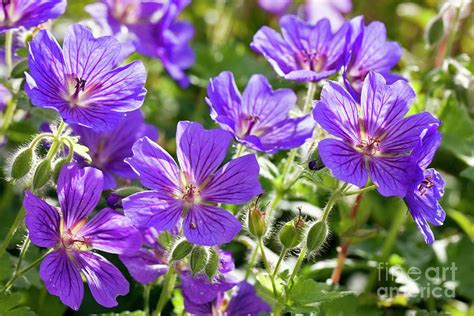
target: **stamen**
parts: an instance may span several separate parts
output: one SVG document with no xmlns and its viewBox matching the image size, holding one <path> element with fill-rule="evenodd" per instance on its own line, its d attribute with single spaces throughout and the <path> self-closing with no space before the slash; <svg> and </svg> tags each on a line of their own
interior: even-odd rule
<svg viewBox="0 0 474 316">
<path fill-rule="evenodd" d="M 380 141 L 377 139 L 373 138 L 369 138 L 369 140 L 363 140 L 358 144 L 355 147 L 361 152 L 365 154 L 370 156 L 374 155 L 378 152 L 380 148 Z"/>
<path fill-rule="evenodd" d="M 296 58 L 302 68 L 306 70 L 310 70 L 318 72 L 323 68 L 327 60 L 327 59 L 326 55 L 322 54 L 319 53 L 315 51 L 304 50 L 302 51 L 296 55 Z"/>
<path fill-rule="evenodd" d="M 420 185 L 418 187 L 418 191 L 420 191 L 420 195 L 422 196 L 427 193 L 427 189 L 429 189 L 433 187 L 434 185 L 433 178 L 432 180 L 431 176 L 427 176 L 426 178 L 422 180 Z"/>
</svg>

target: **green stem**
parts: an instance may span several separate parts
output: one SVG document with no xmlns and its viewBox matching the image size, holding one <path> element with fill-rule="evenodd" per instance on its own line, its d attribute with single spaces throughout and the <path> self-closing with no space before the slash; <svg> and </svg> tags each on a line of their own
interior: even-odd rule
<svg viewBox="0 0 474 316">
<path fill-rule="evenodd" d="M 16 100 L 17 99 L 13 98 L 7 102 L 7 106 L 0 131 L 0 137 L 3 138 L 7 131 L 10 125 L 14 115 L 16 108 Z"/>
<path fill-rule="evenodd" d="M 283 248 L 281 252 L 278 260 L 273 272 L 272 277 L 274 281 L 275 279 L 277 274 L 281 263 L 283 259 L 286 255 L 288 250 L 285 248 Z"/>
<path fill-rule="evenodd" d="M 62 142 L 61 141 L 61 136 L 62 132 L 65 127 L 66 126 L 64 121 L 61 121 L 54 139 L 52 144 L 47 154 L 46 159 L 51 159 L 54 157 L 58 150 Z"/>
<path fill-rule="evenodd" d="M 259 246 L 256 246 L 252 251 L 251 255 L 250 260 L 247 266 L 245 275 L 245 279 L 246 281 L 249 277 L 252 269 L 255 264 L 256 259 L 258 252 L 258 250 Z"/>
<path fill-rule="evenodd" d="M 21 247 L 21 248 L 18 260 L 14 274 L 18 274 L 20 270 L 21 266 L 21 264 L 27 251 L 30 244 L 30 239 L 28 234 Z"/>
<path fill-rule="evenodd" d="M 316 82 L 309 82 L 308 85 L 307 93 L 305 103 L 303 109 L 303 114 L 307 114 L 311 110 L 311 106 L 313 101 L 316 90 L 317 85 Z"/>
<path fill-rule="evenodd" d="M 150 300 L 151 284 L 148 284 L 144 286 L 144 314 L 148 316 L 149 314 L 150 316 L 150 307 L 149 309 Z"/>
<path fill-rule="evenodd" d="M 261 252 L 262 260 L 264 264 L 266 270 L 271 280 L 274 295 L 276 298 L 278 293 L 277 291 L 275 283 L 272 277 L 271 278 L 272 274 L 270 265 L 266 257 L 265 250 L 264 252 L 264 247 L 263 242 L 261 237 L 260 239 L 259 237 L 258 242 Z"/>
<path fill-rule="evenodd" d="M 3 242 L 0 246 L 0 257 L 2 257 L 5 252 L 15 233 L 21 224 L 23 219 L 25 215 L 25 211 L 24 207 L 22 207 L 17 214 L 17 215 L 5 238 Z"/>
<path fill-rule="evenodd" d="M 166 305 L 171 295 L 171 293 L 174 287 L 176 279 L 176 274 L 174 268 L 175 267 L 171 264 L 165 276 L 165 277 L 161 293 L 155 310 L 153 314 L 155 316 L 159 316 Z"/>
<path fill-rule="evenodd" d="M 12 48 L 13 36 L 13 32 L 14 31 L 10 30 L 6 32 L 5 43 L 5 61 L 7 74 L 7 78 L 9 78 L 11 74 L 12 68 Z"/>
<path fill-rule="evenodd" d="M 236 152 L 234 156 L 234 158 L 237 158 L 241 156 L 244 150 L 244 145 L 240 143 L 238 143 L 236 150 Z"/>
<path fill-rule="evenodd" d="M 331 196 L 324 210 L 323 215 L 321 220 L 323 221 L 327 221 L 330 213 L 334 206 L 336 202 L 340 195 L 340 193 L 339 191 L 335 191 Z"/>
<path fill-rule="evenodd" d="M 292 284 L 293 280 L 298 272 L 304 259 L 306 256 L 307 251 L 306 247 L 302 249 L 297 259 L 297 261 L 294 268 L 292 273 L 288 281 L 287 286 L 289 286 Z"/>
<path fill-rule="evenodd" d="M 361 194 L 362 193 L 373 190 L 377 188 L 376 185 L 371 185 L 369 186 L 368 186 L 358 190 L 345 192 L 343 194 L 346 196 Z"/>
</svg>

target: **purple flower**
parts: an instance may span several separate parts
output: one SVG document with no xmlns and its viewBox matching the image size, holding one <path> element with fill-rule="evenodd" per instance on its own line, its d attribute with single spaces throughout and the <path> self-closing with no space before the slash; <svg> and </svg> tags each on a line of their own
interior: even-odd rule
<svg viewBox="0 0 474 316">
<path fill-rule="evenodd" d="M 206 130 L 198 123 L 183 121 L 178 123 L 176 138 L 179 167 L 166 151 L 147 137 L 138 140 L 133 147 L 134 156 L 126 160 L 139 176 L 142 184 L 152 190 L 132 195 L 123 200 L 125 214 L 139 227 L 154 227 L 160 231 L 172 229 L 183 219 L 182 225 L 185 237 L 192 243 L 211 246 L 231 241 L 241 228 L 240 222 L 229 212 L 215 205 L 215 203 L 234 204 L 243 204 L 263 191 L 258 180 L 259 168 L 255 155 L 251 154 L 232 160 L 218 169 L 225 157 L 232 137 L 230 133 L 220 129 Z"/>
<path fill-rule="evenodd" d="M 371 22 L 368 26 L 364 26 L 364 19 L 361 15 L 351 20 L 351 37 L 350 42 L 347 47 L 343 77 L 346 87 L 356 100 L 359 100 L 363 82 L 369 71 L 377 72 L 384 76 L 386 82 L 390 84 L 403 78 L 390 72 L 390 71 L 398 62 L 402 55 L 402 49 L 397 42 L 386 41 L 386 29 L 384 24 L 378 21 Z"/>
<path fill-rule="evenodd" d="M 11 92 L 7 89 L 4 85 L 0 84 L 0 112 L 3 111 L 9 101 L 11 100 L 12 96 Z"/>
<path fill-rule="evenodd" d="M 110 130 L 116 126 L 125 113 L 138 109 L 142 104 L 146 91 L 144 87 L 146 79 L 146 72 L 141 62 L 137 61 L 124 66 L 116 68 L 120 51 L 120 44 L 114 37 L 104 37 L 94 38 L 91 32 L 87 27 L 77 24 L 70 27 L 65 37 L 63 51 L 51 33 L 44 30 L 39 32 L 30 44 L 29 55 L 29 64 L 30 74 L 26 74 L 27 85 L 25 89 L 34 106 L 56 109 L 67 123 L 77 124 L 99 130 Z"/>
<path fill-rule="evenodd" d="M 292 15 L 287 15 L 280 19 L 283 37 L 271 28 L 264 26 L 254 35 L 251 48 L 264 56 L 272 66 L 278 75 L 290 80 L 295 80 L 301 82 L 318 81 L 328 77 L 337 72 L 343 64 L 343 56 L 346 40 L 346 35 L 349 29 L 348 23 L 344 24 L 335 34 L 331 31 L 331 26 L 329 20 L 325 19 L 318 21 L 316 25 L 312 25 L 305 22 Z"/>
<path fill-rule="evenodd" d="M 43 261 L 40 268 L 40 274 L 50 294 L 58 296 L 64 304 L 75 310 L 79 309 L 83 298 L 84 290 L 81 274 L 86 280 L 93 296 L 98 303 L 106 307 L 112 307 L 117 305 L 116 296 L 128 294 L 129 284 L 119 270 L 102 256 L 92 251 L 94 249 L 111 253 L 120 254 L 137 251 L 142 241 L 138 232 L 126 217 L 109 208 L 102 209 L 89 222 L 87 217 L 94 209 L 100 199 L 103 183 L 102 173 L 98 170 L 90 167 L 81 168 L 74 164 L 68 164 L 61 170 L 57 185 L 60 209 L 56 208 L 28 191 L 25 193 L 24 204 L 26 211 L 25 222 L 30 234 L 31 242 L 40 247 L 53 248 Z"/>
<path fill-rule="evenodd" d="M 104 174 L 104 190 L 111 189 L 116 187 L 115 175 L 125 179 L 135 179 L 137 176 L 128 164 L 124 162 L 125 158 L 132 156 L 132 147 L 136 140 L 145 136 L 155 140 L 158 138 L 158 131 L 151 125 L 145 124 L 143 114 L 139 109 L 128 113 L 122 118 L 117 126 L 112 130 L 103 132 L 77 125 L 73 126 L 74 133 L 80 137 L 80 143 L 88 147 L 90 155 L 92 159 L 91 165 L 96 168 L 100 169 Z"/>
<path fill-rule="evenodd" d="M 352 8 L 352 0 L 320 0 L 316 1 L 312 0 L 306 0 L 304 7 L 304 14 L 307 21 L 311 23 L 315 23 L 320 20 L 326 18 L 331 22 L 332 31 L 336 31 L 345 23 L 344 14 L 351 12 Z"/>
<path fill-rule="evenodd" d="M 382 75 L 370 71 L 363 84 L 360 107 L 344 87 L 332 81 L 325 85 L 321 94 L 321 100 L 315 104 L 313 114 L 316 121 L 327 131 L 338 139 L 325 139 L 319 142 L 319 152 L 323 162 L 337 178 L 361 187 L 365 186 L 370 174 L 370 180 L 378 186 L 378 191 L 385 196 L 405 196 L 407 190 L 411 180 L 422 176 L 409 155 L 418 142 L 421 132 L 430 124 L 440 122 L 427 112 L 420 113 L 404 118 L 415 97 L 415 93 L 405 81 L 400 81 L 387 85 Z"/>
<path fill-rule="evenodd" d="M 286 13 L 291 5 L 292 4 L 292 0 L 281 0 L 277 1 L 273 0 L 258 0 L 258 5 L 263 9 L 268 12 L 277 16 L 280 16 Z"/>
<path fill-rule="evenodd" d="M 4 32 L 10 29 L 14 29 L 20 27 L 30 28 L 43 23 L 50 19 L 54 19 L 63 14 L 66 8 L 67 0 L 36 0 L 32 1 L 18 0 L 2 0 L 2 10 L 0 10 L 0 33 Z"/>
<path fill-rule="evenodd" d="M 100 26 L 105 34 L 116 36 L 127 48 L 124 54 L 130 53 L 136 50 L 143 55 L 160 59 L 168 73 L 183 87 L 187 87 L 190 83 L 185 71 L 194 64 L 195 58 L 194 53 L 189 43 L 194 34 L 194 30 L 191 24 L 187 22 L 177 21 L 177 17 L 191 1 L 185 0 L 174 0 L 162 2 L 156 2 L 140 0 L 105 0 L 101 2 L 86 6 L 86 9 Z"/>
<path fill-rule="evenodd" d="M 298 118 L 289 118 L 288 113 L 296 102 L 296 96 L 291 89 L 281 89 L 273 91 L 266 78 L 262 75 L 255 75 L 251 77 L 242 95 L 238 92 L 232 72 L 223 72 L 218 76 L 211 79 L 208 88 L 208 96 L 207 101 L 211 109 L 211 116 L 223 129 L 232 133 L 237 140 L 252 149 L 268 153 L 274 153 L 282 149 L 291 149 L 302 145 L 312 134 L 314 127 L 314 122 L 309 115 Z"/>
<path fill-rule="evenodd" d="M 404 199 L 419 231 L 421 232 L 427 245 L 433 243 L 434 237 L 430 228 L 428 222 L 436 226 L 442 225 L 446 215 L 439 202 L 444 193 L 444 182 L 440 174 L 434 168 L 426 169 L 431 162 L 441 142 L 441 133 L 437 131 L 438 124 L 433 124 L 423 132 L 417 145 L 411 155 L 423 173 L 423 178 L 418 181 L 413 181 L 410 186 Z"/>
<path fill-rule="evenodd" d="M 257 295 L 254 287 L 245 281 L 241 281 L 237 286 L 237 292 L 230 297 L 230 301 L 224 299 L 224 293 L 218 293 L 217 297 L 213 301 L 205 303 L 198 303 L 190 299 L 183 292 L 185 309 L 189 313 L 196 315 L 213 315 L 216 310 L 219 315 L 226 315 L 230 316 L 237 315 L 259 315 L 262 313 L 270 313 L 271 309 L 269 305 L 259 297 Z"/>
</svg>

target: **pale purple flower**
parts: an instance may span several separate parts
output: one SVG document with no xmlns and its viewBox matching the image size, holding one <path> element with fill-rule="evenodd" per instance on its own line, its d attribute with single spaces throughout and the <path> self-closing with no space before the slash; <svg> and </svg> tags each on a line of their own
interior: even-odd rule
<svg viewBox="0 0 474 316">
<path fill-rule="evenodd" d="M 94 129 L 76 125 L 73 126 L 74 133 L 80 137 L 80 143 L 89 149 L 89 154 L 92 160 L 90 165 L 101 170 L 104 174 L 104 190 L 115 188 L 116 184 L 115 176 L 125 179 L 135 179 L 137 176 L 128 164 L 123 159 L 132 156 L 132 147 L 136 140 L 145 136 L 155 140 L 158 138 L 158 133 L 155 127 L 145 123 L 143 115 L 140 109 L 132 112 L 126 113 L 115 128 L 109 131 L 102 132 Z"/>
<path fill-rule="evenodd" d="M 442 225 L 445 219 L 446 214 L 439 202 L 444 193 L 444 189 L 445 183 L 441 176 L 436 170 L 431 168 L 427 169 L 433 158 L 441 142 L 441 133 L 437 131 L 438 124 L 433 124 L 423 132 L 417 145 L 411 155 L 423 173 L 422 179 L 411 183 L 404 199 L 413 218 L 418 229 L 422 234 L 426 243 L 431 244 L 434 240 L 434 236 L 428 224 L 428 222 L 436 226 Z"/>
<path fill-rule="evenodd" d="M 66 8 L 67 2 L 66 0 L 2 0 L 2 7 L 0 11 L 0 34 L 10 29 L 20 28 L 18 27 L 30 28 L 43 23 L 50 19 L 54 19 L 63 14 Z"/>
<path fill-rule="evenodd" d="M 277 16 L 281 16 L 287 13 L 293 1 L 291 0 L 258 0 L 257 2 L 260 7 L 266 11 Z"/>
<path fill-rule="evenodd" d="M 263 191 L 258 180 L 259 168 L 255 155 L 251 154 L 234 159 L 219 168 L 226 155 L 232 136 L 229 132 L 220 129 L 206 130 L 198 123 L 183 121 L 178 123 L 176 135 L 178 166 L 170 155 L 161 147 L 146 137 L 138 140 L 133 147 L 134 156 L 126 160 L 139 176 L 141 183 L 152 190 L 132 195 L 123 200 L 125 214 L 139 227 L 155 227 L 158 231 L 173 229 L 182 221 L 184 236 L 192 243 L 211 246 L 231 241 L 241 228 L 240 222 L 229 212 L 216 205 L 216 203 L 231 204 L 243 204 Z"/>
<path fill-rule="evenodd" d="M 141 243 L 140 235 L 125 216 L 111 209 L 106 208 L 100 211 L 88 222 L 88 217 L 97 205 L 101 195 L 103 183 L 102 173 L 98 170 L 90 167 L 81 168 L 74 164 L 68 164 L 61 170 L 57 187 L 60 209 L 52 206 L 29 191 L 25 192 L 24 203 L 26 214 L 25 221 L 28 229 L 31 242 L 39 247 L 52 248 L 41 264 L 40 269 L 40 274 L 49 293 L 59 297 L 64 304 L 75 310 L 79 310 L 84 294 L 84 287 L 81 275 L 85 278 L 93 296 L 98 303 L 106 307 L 112 307 L 117 305 L 116 296 L 128 294 L 129 288 L 128 282 L 118 269 L 102 256 L 91 250 L 98 250 L 110 253 L 121 254 L 138 251 Z"/>
<path fill-rule="evenodd" d="M 343 25 L 345 21 L 344 14 L 350 13 L 352 9 L 352 0 L 306 0 L 303 8 L 304 12 L 305 20 L 311 23 L 315 23 L 320 20 L 326 18 L 330 21 L 333 33 L 337 30 Z"/>
<path fill-rule="evenodd" d="M 194 29 L 190 23 L 177 20 L 179 13 L 191 2 L 187 0 L 153 1 L 137 0 L 103 0 L 85 7 L 105 34 L 113 35 L 122 42 L 126 49 L 122 52 L 122 56 L 137 51 L 143 55 L 160 59 L 168 73 L 183 87 L 187 87 L 190 83 L 185 71 L 194 64 L 195 58 L 194 53 L 189 43 L 194 34 Z"/>
<path fill-rule="evenodd" d="M 289 112 L 296 102 L 297 98 L 294 92 L 289 89 L 283 89 L 273 90 L 264 75 L 255 75 L 251 77 L 244 91 L 242 97 L 236 85 L 232 72 L 223 72 L 216 77 L 211 79 L 208 86 L 208 94 L 207 101 L 211 110 L 211 117 L 225 130 L 231 132 L 237 141 L 252 149 L 268 153 L 273 153 L 283 149 L 289 149 L 301 146 L 306 140 L 312 136 L 314 125 L 312 118 L 308 115 L 297 118 L 289 118 Z"/>
<path fill-rule="evenodd" d="M 110 36 L 95 38 L 87 27 L 77 24 L 68 29 L 62 49 L 49 31 L 43 30 L 38 33 L 30 44 L 29 53 L 29 65 L 30 73 L 25 75 L 27 83 L 25 89 L 34 106 L 54 109 L 60 113 L 66 123 L 77 124 L 99 130 L 109 130 L 117 126 L 125 113 L 138 109 L 142 105 L 146 91 L 144 87 L 146 79 L 146 72 L 142 63 L 138 61 L 116 68 L 119 59 L 120 45 L 116 39 Z"/>
<path fill-rule="evenodd" d="M 368 73 L 372 71 L 379 73 L 384 76 L 386 82 L 390 84 L 398 80 L 403 79 L 402 77 L 391 73 L 391 69 L 398 63 L 402 55 L 402 49 L 398 43 L 386 40 L 386 29 L 384 23 L 377 21 L 372 22 L 365 27 L 363 15 L 351 19 L 351 36 L 350 41 L 347 46 L 343 76 L 346 87 L 356 100 L 359 100 L 363 82 Z"/>
<path fill-rule="evenodd" d="M 0 112 L 3 111 L 9 101 L 11 100 L 12 96 L 11 92 L 7 89 L 4 85 L 0 84 Z"/>
<path fill-rule="evenodd" d="M 319 21 L 314 25 L 308 23 L 301 20 L 295 16 L 289 15 L 280 18 L 280 25 L 282 29 L 282 35 L 267 26 L 262 27 L 254 36 L 250 47 L 257 52 L 263 55 L 272 66 L 279 76 L 289 80 L 293 80 L 301 82 L 315 82 L 331 76 L 339 70 L 343 63 L 343 59 L 347 33 L 349 29 L 348 23 L 344 24 L 336 33 L 332 32 L 329 20 L 325 19 Z"/>
<path fill-rule="evenodd" d="M 370 71 L 364 82 L 360 106 L 343 86 L 335 82 L 330 81 L 323 88 L 321 95 L 321 100 L 316 102 L 313 112 L 315 120 L 336 139 L 325 139 L 319 142 L 319 154 L 324 164 L 331 170 L 335 177 L 361 187 L 365 186 L 369 179 L 377 186 L 380 193 L 385 196 L 404 196 L 412 180 L 422 177 L 417 166 L 412 161 L 410 154 L 418 143 L 421 132 L 431 124 L 440 122 L 427 111 L 404 118 L 416 95 L 406 81 L 398 81 L 390 85 L 386 84 L 385 80 L 382 75 Z"/>
</svg>

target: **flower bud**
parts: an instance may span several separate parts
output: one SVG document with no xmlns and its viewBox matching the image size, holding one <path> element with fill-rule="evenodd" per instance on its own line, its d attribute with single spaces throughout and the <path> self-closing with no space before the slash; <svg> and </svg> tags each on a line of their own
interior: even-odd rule
<svg viewBox="0 0 474 316">
<path fill-rule="evenodd" d="M 205 272 L 206 274 L 210 279 L 216 274 L 219 267 L 219 262 L 220 260 L 219 255 L 215 249 L 210 247 L 209 252 L 209 259 L 205 267 Z"/>
<path fill-rule="evenodd" d="M 15 179 L 19 179 L 26 175 L 28 173 L 32 166 L 33 160 L 33 150 L 30 148 L 26 148 L 28 149 L 23 150 L 15 159 L 13 163 L 11 173 L 11 177 Z"/>
<path fill-rule="evenodd" d="M 322 169 L 326 167 L 325 166 L 320 157 L 319 152 L 317 149 L 313 154 L 310 161 L 308 163 L 308 168 L 313 171 L 317 171 Z"/>
<path fill-rule="evenodd" d="M 285 249 L 292 249 L 298 246 L 301 242 L 303 240 L 304 234 L 305 222 L 300 216 L 288 222 L 282 227 L 279 233 L 279 239 L 281 243 Z"/>
<path fill-rule="evenodd" d="M 171 253 L 171 260 L 174 261 L 178 261 L 183 259 L 190 253 L 193 248 L 193 245 L 183 238 L 182 240 L 177 243 L 173 249 Z"/>
<path fill-rule="evenodd" d="M 33 178 L 32 188 L 34 189 L 38 189 L 44 186 L 49 180 L 51 176 L 52 169 L 51 164 L 51 160 L 47 159 L 41 161 L 36 168 Z"/>
<path fill-rule="evenodd" d="M 322 246 L 326 239 L 328 234 L 328 226 L 326 222 L 327 221 L 317 221 L 319 222 L 314 223 L 308 232 L 307 237 L 306 247 L 308 250 L 310 252 L 319 250 L 321 246 Z"/>
<path fill-rule="evenodd" d="M 59 159 L 55 164 L 53 172 L 53 179 L 56 183 L 59 176 L 59 174 L 61 170 L 64 165 L 70 162 L 68 158 L 67 157 L 65 158 Z"/>
<path fill-rule="evenodd" d="M 204 269 L 208 261 L 208 253 L 205 248 L 200 246 L 195 246 L 191 252 L 190 260 L 190 264 L 193 275 L 193 276 Z"/>
<path fill-rule="evenodd" d="M 248 229 L 251 235 L 255 237 L 260 238 L 264 236 L 266 232 L 267 227 L 265 217 L 265 212 L 261 211 L 259 205 L 258 206 L 260 195 L 255 202 L 250 206 L 247 218 L 247 223 Z"/>
</svg>

